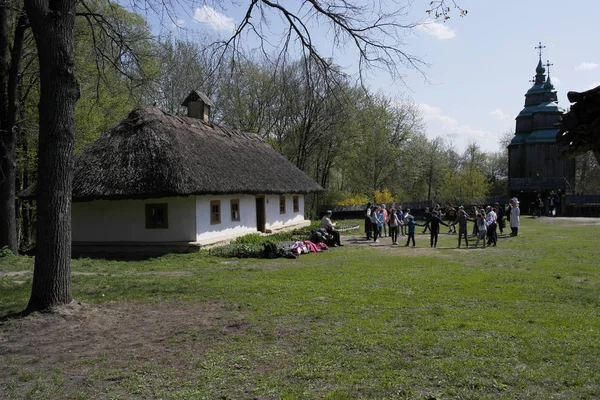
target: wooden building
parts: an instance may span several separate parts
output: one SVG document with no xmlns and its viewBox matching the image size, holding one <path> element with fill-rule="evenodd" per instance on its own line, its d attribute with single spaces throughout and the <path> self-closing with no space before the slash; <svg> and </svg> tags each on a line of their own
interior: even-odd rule
<svg viewBox="0 0 600 400">
<path fill-rule="evenodd" d="M 515 135 L 508 147 L 509 153 L 508 189 L 510 195 L 518 197 L 525 212 L 531 203 L 535 201 L 539 194 L 546 203 L 552 191 L 558 194 L 570 193 L 575 175 L 575 160 L 562 161 L 558 159 L 560 151 L 556 143 L 556 135 L 559 129 L 556 125 L 558 119 L 565 111 L 558 104 L 557 93 L 551 81 L 549 68 L 552 64 L 542 64 L 540 43 L 540 54 L 533 85 L 525 94 L 525 106 L 516 118 Z M 549 71 L 546 77 L 546 67 Z"/>
<path fill-rule="evenodd" d="M 313 179 L 297 168 L 257 135 L 231 129 L 209 122 L 210 102 L 204 94 L 193 91 L 183 103 L 188 109 L 188 116 L 175 116 L 153 107 L 133 110 L 124 120 L 82 151 L 75 161 L 73 189 L 72 222 L 73 251 L 77 253 L 137 253 L 161 253 L 173 251 L 184 251 L 225 242 L 235 237 L 254 232 L 272 232 L 309 225 L 304 215 L 304 194 L 324 190 Z M 30 197 L 35 196 L 35 188 L 31 188 Z"/>
</svg>

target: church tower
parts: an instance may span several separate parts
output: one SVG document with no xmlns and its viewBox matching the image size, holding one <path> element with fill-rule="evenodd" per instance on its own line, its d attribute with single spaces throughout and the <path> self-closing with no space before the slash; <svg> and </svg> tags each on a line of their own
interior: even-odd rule
<svg viewBox="0 0 600 400">
<path fill-rule="evenodd" d="M 525 94 L 525 106 L 516 118 L 515 135 L 508 147 L 509 159 L 509 173 L 508 188 L 510 196 L 516 196 L 520 199 L 524 213 L 528 207 L 540 193 L 543 199 L 547 199 L 551 191 L 558 193 L 567 193 L 571 191 L 571 185 L 574 181 L 575 171 L 575 160 L 564 161 L 558 160 L 559 149 L 556 143 L 556 135 L 560 129 L 554 125 L 565 110 L 558 105 L 557 94 L 550 77 L 550 62 L 542 64 L 542 49 L 546 47 L 539 44 L 536 48 L 539 53 L 539 60 L 535 71 L 536 75 L 532 81 L 533 85 Z"/>
</svg>

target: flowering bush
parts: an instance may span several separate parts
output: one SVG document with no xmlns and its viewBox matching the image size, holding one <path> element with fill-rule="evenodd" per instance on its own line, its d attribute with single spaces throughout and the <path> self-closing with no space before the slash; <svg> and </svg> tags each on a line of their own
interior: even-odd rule
<svg viewBox="0 0 600 400">
<path fill-rule="evenodd" d="M 390 203 L 394 201 L 391 193 L 386 187 L 385 189 L 377 191 L 375 191 L 373 197 L 376 204 L 385 203 Z"/>
</svg>

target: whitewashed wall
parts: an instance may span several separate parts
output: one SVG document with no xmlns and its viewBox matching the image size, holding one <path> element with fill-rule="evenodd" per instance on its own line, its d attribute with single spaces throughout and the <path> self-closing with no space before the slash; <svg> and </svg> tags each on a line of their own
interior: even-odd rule
<svg viewBox="0 0 600 400">
<path fill-rule="evenodd" d="M 158 199 L 109 201 L 103 200 L 72 203 L 72 216 L 73 242 L 175 242 L 184 241 L 191 242 L 196 239 L 196 226 L 195 209 L 196 201 L 195 197 L 174 197 Z M 168 229 L 145 229 L 145 204 L 168 203 Z"/>
<path fill-rule="evenodd" d="M 257 232 L 256 211 L 256 197 L 252 195 L 228 195 L 226 196 L 214 196 L 180 197 L 144 200 L 129 200 L 111 201 L 103 200 L 79 203 L 73 203 L 72 212 L 73 242 L 198 242 L 207 244 L 230 239 L 246 234 Z M 293 195 L 286 195 L 286 214 L 280 214 L 279 203 L 279 195 L 266 195 L 265 200 L 265 228 L 272 231 L 310 223 L 304 220 L 304 195 L 298 195 L 299 209 L 297 213 L 293 213 Z M 168 203 L 168 229 L 145 229 L 145 204 L 157 204 Z M 221 224 L 210 225 L 210 200 L 221 200 Z M 230 199 L 239 199 L 240 221 L 231 221 Z"/>
<path fill-rule="evenodd" d="M 196 241 L 201 242 L 210 242 L 229 239 L 249 233 L 257 232 L 256 211 L 256 203 L 255 196 L 249 195 L 234 195 L 218 196 L 200 196 L 196 197 L 196 224 L 197 228 Z M 221 224 L 210 225 L 210 202 L 213 200 L 220 200 L 221 208 Z M 230 202 L 231 199 L 239 199 L 240 221 L 231 221 Z"/>
<path fill-rule="evenodd" d="M 279 199 L 280 195 L 269 195 L 265 196 L 266 202 L 265 201 L 266 217 L 266 230 L 275 230 L 280 229 L 288 225 L 294 225 L 304 221 L 304 196 L 300 194 L 298 196 L 299 200 L 299 211 L 296 213 L 293 212 L 293 195 L 287 194 L 289 195 L 285 195 L 286 199 L 286 214 L 280 214 Z"/>
</svg>

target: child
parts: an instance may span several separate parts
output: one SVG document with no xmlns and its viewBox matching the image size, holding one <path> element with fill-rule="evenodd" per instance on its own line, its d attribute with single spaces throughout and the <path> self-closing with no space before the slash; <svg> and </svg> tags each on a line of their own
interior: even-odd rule
<svg viewBox="0 0 600 400">
<path fill-rule="evenodd" d="M 377 215 L 377 224 L 378 236 L 382 238 L 382 231 L 385 225 L 385 215 L 387 215 L 387 211 L 384 210 L 386 209 L 380 208 L 380 210 L 378 214 Z"/>
<path fill-rule="evenodd" d="M 487 247 L 486 246 L 487 225 L 485 211 L 484 209 L 481 209 L 477 215 L 476 217 L 476 221 L 475 225 L 477 226 L 478 232 L 478 236 L 475 243 L 474 248 L 477 248 L 478 244 L 480 240 L 483 240 L 483 248 Z"/>
<path fill-rule="evenodd" d="M 416 226 L 423 226 L 425 225 L 415 223 L 413 216 L 409 215 L 407 219 L 408 235 L 407 242 L 405 245 L 405 247 L 409 246 L 409 243 L 412 238 L 412 247 L 415 247 L 415 236 L 414 238 L 415 230 Z M 409 211 L 408 209 L 407 212 Z"/>
</svg>

